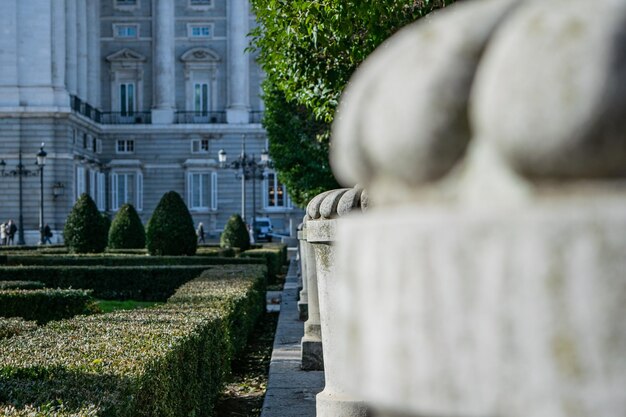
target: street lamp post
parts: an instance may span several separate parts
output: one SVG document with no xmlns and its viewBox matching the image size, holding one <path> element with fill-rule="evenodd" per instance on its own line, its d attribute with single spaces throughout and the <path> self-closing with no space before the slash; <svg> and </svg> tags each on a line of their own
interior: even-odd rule
<svg viewBox="0 0 626 417">
<path fill-rule="evenodd" d="M 35 176 L 40 175 L 40 170 L 32 171 L 25 168 L 22 162 L 22 151 L 20 147 L 19 152 L 19 156 L 18 163 L 15 170 L 5 171 L 6 165 L 4 159 L 0 160 L 0 176 L 5 177 L 18 177 L 19 199 L 19 210 L 18 233 L 18 245 L 25 245 L 23 222 L 23 196 L 22 177 Z M 43 145 L 40 152 L 43 151 Z"/>
<path fill-rule="evenodd" d="M 250 156 L 245 153 L 245 135 L 242 136 L 242 151 L 239 157 L 231 162 L 227 162 L 227 154 L 222 148 L 218 154 L 218 160 L 221 168 L 226 168 L 238 171 L 236 175 L 242 179 L 242 217 L 246 220 L 245 209 L 245 180 L 253 180 L 253 200 L 252 229 L 254 234 L 256 230 L 256 180 L 260 180 L 264 179 L 265 171 L 268 168 L 272 168 L 273 164 L 269 157 L 268 150 L 263 150 L 259 161 L 255 160 L 255 155 Z"/>
<path fill-rule="evenodd" d="M 42 143 L 39 151 L 36 156 L 37 160 L 37 164 L 39 168 L 40 184 L 40 199 L 39 222 L 40 240 L 39 244 L 43 245 L 45 241 L 44 230 L 44 165 L 45 167 L 47 153 L 44 151 L 45 143 Z"/>
</svg>

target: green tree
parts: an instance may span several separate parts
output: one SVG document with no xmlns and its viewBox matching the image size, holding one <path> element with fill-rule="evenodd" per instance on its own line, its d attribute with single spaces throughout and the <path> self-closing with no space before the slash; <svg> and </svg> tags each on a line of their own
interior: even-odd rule
<svg viewBox="0 0 626 417">
<path fill-rule="evenodd" d="M 250 0 L 259 25 L 252 32 L 252 49 L 258 53 L 258 60 L 267 75 L 264 91 L 266 103 L 266 115 L 264 123 L 273 149 L 270 153 L 278 169 L 289 166 L 287 160 L 290 155 L 313 149 L 308 163 L 290 171 L 281 173 L 281 180 L 290 187 L 290 194 L 303 196 L 314 194 L 314 190 L 325 189 L 331 174 L 327 158 L 330 129 L 341 94 L 350 77 L 359 65 L 373 50 L 400 28 L 437 9 L 450 4 L 455 0 L 332 0 L 317 1 L 307 0 Z M 301 121 L 310 122 L 310 115 L 323 123 L 315 130 L 315 135 L 302 134 L 297 138 L 288 138 Z M 320 168 L 323 173 L 317 182 L 312 175 L 309 180 L 300 181 L 300 176 L 311 166 Z M 283 103 L 273 102 L 275 90 L 281 92 Z M 295 123 L 288 115 L 299 114 L 301 119 Z M 277 150 L 278 143 L 290 151 Z M 306 136 L 311 143 L 307 146 L 302 144 Z M 304 106 L 310 114 L 304 113 L 300 106 Z M 287 112 L 284 117 L 280 117 L 279 111 Z M 297 202 L 302 205 L 302 201 L 296 197 Z"/>
<path fill-rule="evenodd" d="M 88 194 L 82 194 L 73 207 L 66 220 L 64 231 L 64 240 L 66 245 L 71 253 L 96 253 L 103 252 L 107 245 L 107 235 L 106 224 L 95 203 Z"/>
<path fill-rule="evenodd" d="M 250 245 L 250 237 L 245 223 L 239 214 L 234 214 L 229 218 L 221 235 L 220 240 L 220 246 L 224 248 L 238 248 L 243 251 L 249 249 Z"/>
<path fill-rule="evenodd" d="M 174 191 L 169 191 L 163 195 L 147 225 L 146 232 L 146 246 L 150 255 L 194 255 L 197 248 L 197 241 L 192 218 L 184 202 L 178 193 Z"/>
<path fill-rule="evenodd" d="M 330 170 L 328 159 L 329 146 L 327 141 L 319 141 L 315 138 L 329 129 L 327 123 L 316 120 L 312 113 L 304 106 L 293 103 L 288 103 L 283 93 L 273 85 L 268 79 L 264 84 L 264 91 L 265 113 L 264 124 L 268 134 L 271 138 L 269 150 L 273 158 L 275 167 L 281 180 L 288 188 L 293 202 L 301 207 L 305 207 L 309 200 L 321 192 L 339 187 Z M 298 152 L 293 151 L 298 148 Z"/>
<path fill-rule="evenodd" d="M 118 211 L 111 224 L 109 231 L 108 247 L 114 249 L 140 249 L 145 247 L 145 232 L 144 227 L 134 207 L 130 204 L 124 204 Z"/>
</svg>

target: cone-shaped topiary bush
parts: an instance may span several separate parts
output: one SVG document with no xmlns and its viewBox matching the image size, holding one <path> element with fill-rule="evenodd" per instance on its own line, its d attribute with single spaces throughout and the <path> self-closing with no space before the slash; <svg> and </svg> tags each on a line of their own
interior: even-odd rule
<svg viewBox="0 0 626 417">
<path fill-rule="evenodd" d="M 170 191 L 163 195 L 147 225 L 146 232 L 146 246 L 150 255 L 194 255 L 197 247 L 197 239 L 192 218 L 184 202 L 178 193 Z"/>
<path fill-rule="evenodd" d="M 124 204 L 117 213 L 111 224 L 108 241 L 108 247 L 112 249 L 141 249 L 145 247 L 145 232 L 144 227 L 134 207 L 130 204 Z"/>
<path fill-rule="evenodd" d="M 239 248 L 243 251 L 248 249 L 250 246 L 250 237 L 245 223 L 239 214 L 236 214 L 231 216 L 226 224 L 220 239 L 220 246 L 226 248 Z"/>
<path fill-rule="evenodd" d="M 106 224 L 95 203 L 88 194 L 82 194 L 72 209 L 66 220 L 64 231 L 64 240 L 66 245 L 71 253 L 96 253 L 103 252 L 107 245 L 107 237 Z"/>
</svg>

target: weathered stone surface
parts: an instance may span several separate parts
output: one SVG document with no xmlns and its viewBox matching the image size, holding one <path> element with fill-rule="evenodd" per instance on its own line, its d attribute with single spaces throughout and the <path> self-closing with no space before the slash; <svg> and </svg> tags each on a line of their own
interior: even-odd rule
<svg viewBox="0 0 626 417">
<path fill-rule="evenodd" d="M 338 179 L 347 184 L 361 183 L 381 205 L 406 196 L 406 190 L 440 178 L 449 172 L 464 153 L 470 137 L 467 115 L 467 105 L 477 64 L 487 41 L 495 27 L 516 4 L 514 0 L 482 0 L 471 2 L 470 6 L 460 3 L 402 30 L 372 54 L 353 77 L 339 107 L 333 135 L 332 167 Z"/>
<path fill-rule="evenodd" d="M 472 101 L 472 123 L 478 138 L 490 141 L 520 173 L 533 178 L 576 177 L 581 178 L 617 176 L 626 174 L 626 83 L 626 50 L 624 46 L 626 35 L 626 2 L 609 0 L 595 2 L 560 0 L 551 2 L 526 2 L 495 35 L 480 64 Z"/>
</svg>

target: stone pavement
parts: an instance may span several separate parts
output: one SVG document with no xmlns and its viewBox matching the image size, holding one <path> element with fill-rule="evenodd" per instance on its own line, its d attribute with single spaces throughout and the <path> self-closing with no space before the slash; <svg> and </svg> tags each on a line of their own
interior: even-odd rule
<svg viewBox="0 0 626 417">
<path fill-rule="evenodd" d="M 299 320 L 299 315 L 297 307 L 298 283 L 296 261 L 292 260 L 290 265 L 282 295 L 279 318 L 274 343 L 270 367 L 268 384 L 262 411 L 261 417 L 315 417 L 315 396 L 324 388 L 324 375 L 322 371 L 301 371 L 300 366 L 301 355 L 300 341 L 304 333 L 304 323 Z"/>
</svg>

